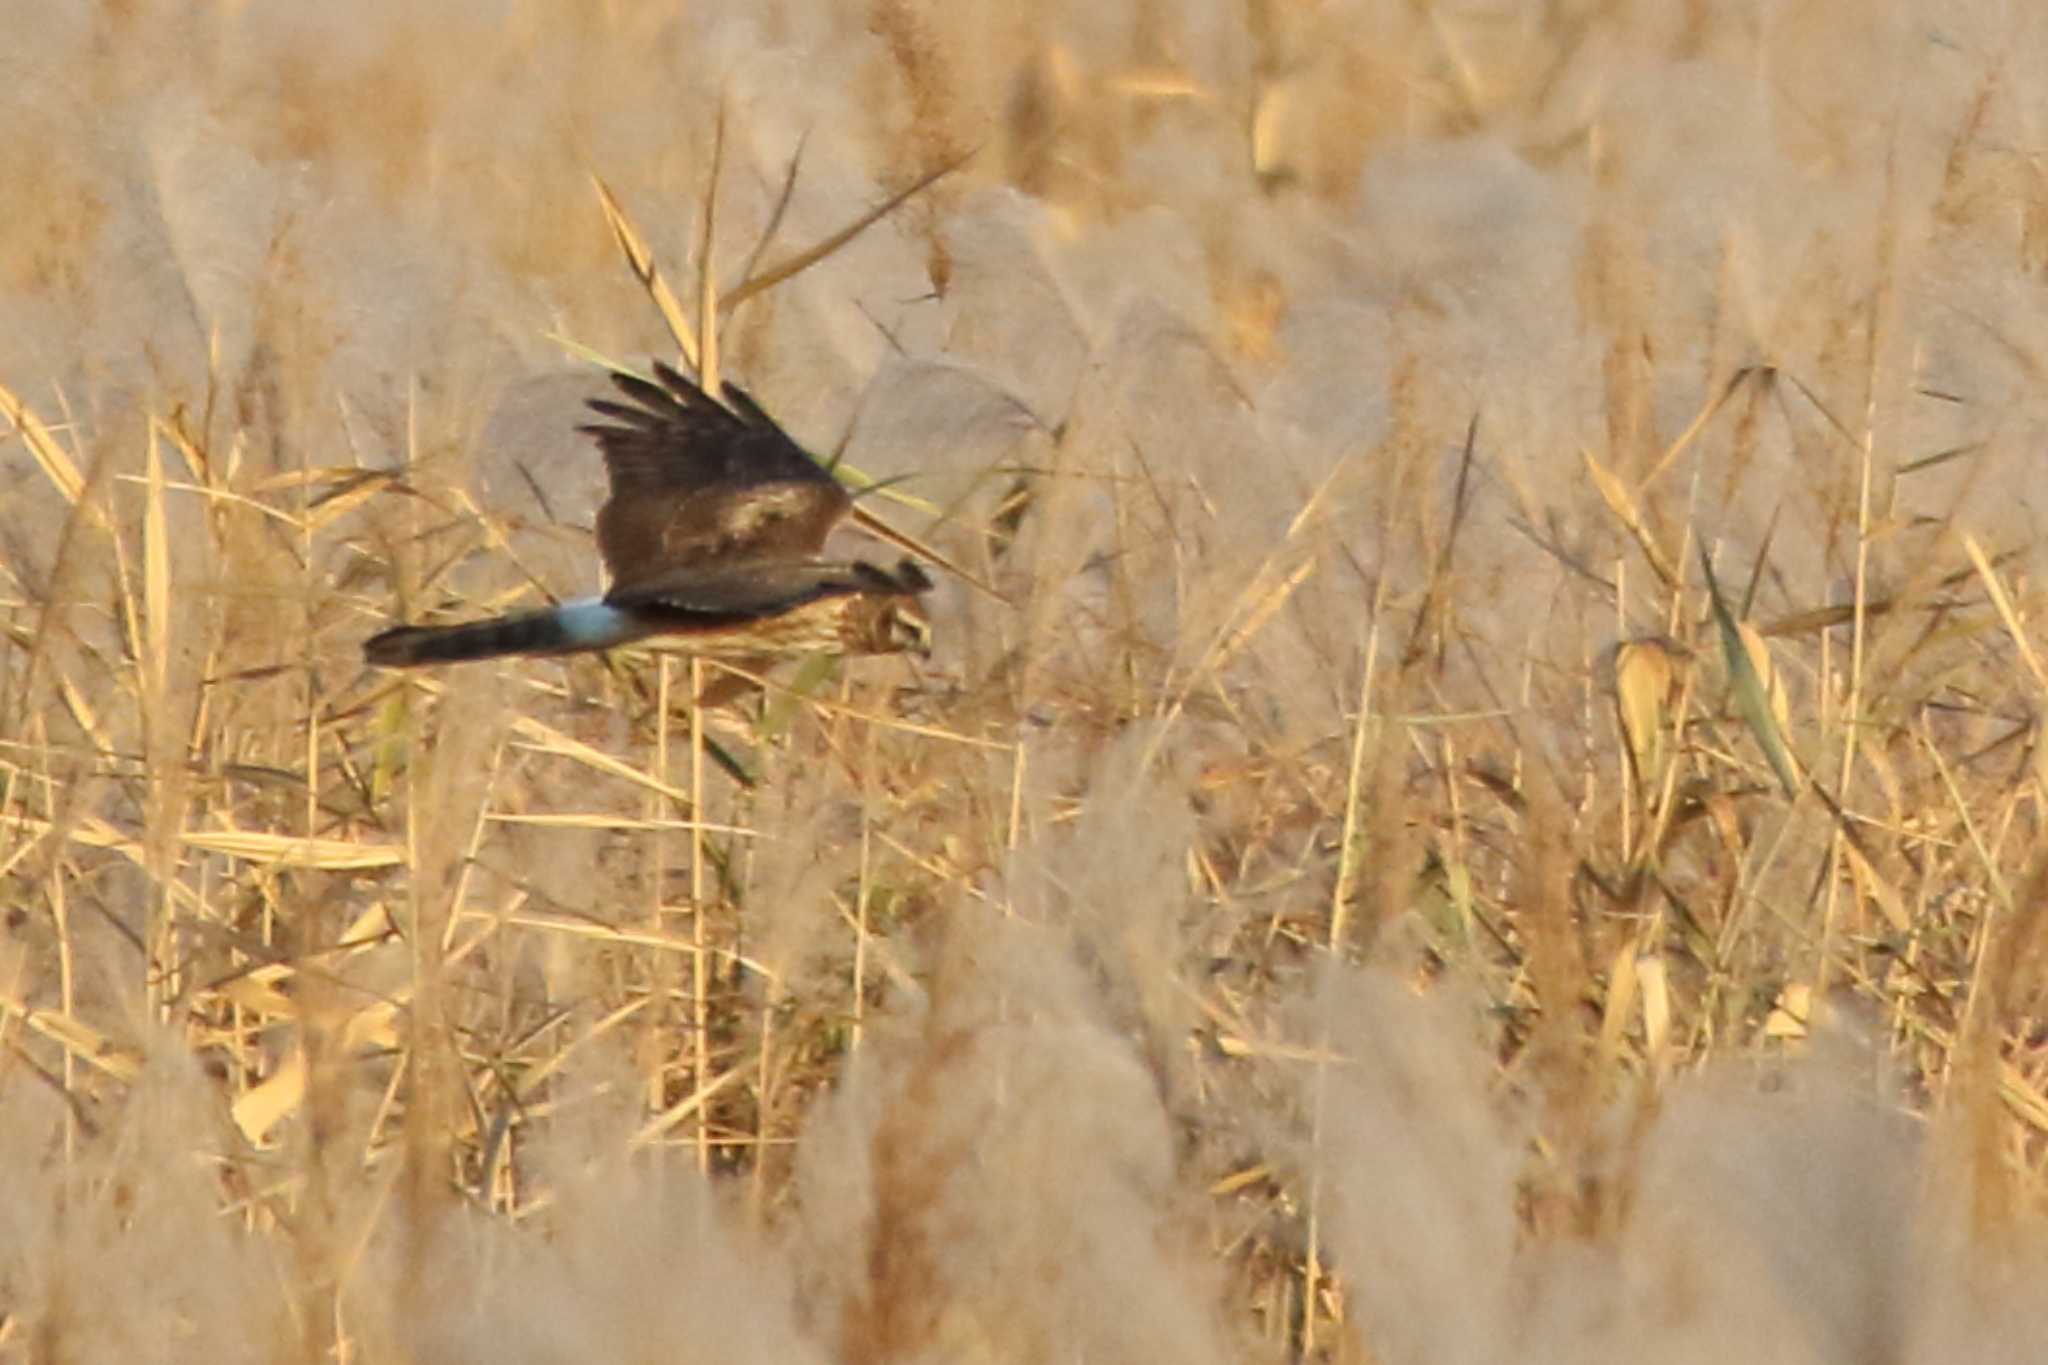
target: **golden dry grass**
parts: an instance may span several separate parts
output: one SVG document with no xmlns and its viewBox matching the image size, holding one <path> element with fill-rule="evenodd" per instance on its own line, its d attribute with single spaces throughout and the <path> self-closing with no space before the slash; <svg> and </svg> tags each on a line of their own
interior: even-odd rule
<svg viewBox="0 0 2048 1365">
<path fill-rule="evenodd" d="M 2043 421 L 2041 24 L 1995 4 L 1876 19 L 1846 0 L 1760 16 L 1678 1 L 1630 6 L 1047 7 L 1020 18 L 937 4 L 400 8 L 13 6 L 0 259 L 0 1360 L 352 1360 L 2026 1360 L 2040 1348 L 2048 1133 L 2048 886 L 2034 477 Z M 397 676 L 363 669 L 360 641 L 395 615 L 471 614 L 588 590 L 597 460 L 567 432 L 599 357 L 677 349 L 743 380 L 797 433 L 872 477 L 919 474 L 865 506 L 960 567 L 940 596 L 938 658 L 782 665 L 757 679 L 630 654 Z"/>
</svg>

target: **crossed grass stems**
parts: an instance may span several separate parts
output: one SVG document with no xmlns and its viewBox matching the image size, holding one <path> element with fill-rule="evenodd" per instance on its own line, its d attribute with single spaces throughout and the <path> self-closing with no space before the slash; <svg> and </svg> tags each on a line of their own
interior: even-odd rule
<svg viewBox="0 0 2048 1365">
<path fill-rule="evenodd" d="M 1764 907 L 1753 898 L 1761 870 L 1786 854 L 1795 808 L 1821 810 L 1829 849 L 1816 885 L 1820 932 L 1795 931 L 1813 965 L 1770 997 L 1764 1031 L 1796 1038 L 1838 981 L 1881 1006 L 1922 1076 L 1961 1076 L 1970 1124 L 2015 1133 L 2037 1155 L 2048 1130 L 2041 1074 L 2011 1055 L 2011 1037 L 2026 1028 L 2048 873 L 2011 887 L 2003 851 L 2039 787 L 2031 764 L 2010 764 L 2005 781 L 1967 790 L 1964 776 L 2039 741 L 2019 720 L 1998 743 L 1953 761 L 1926 715 L 1971 706 L 1967 693 L 1894 699 L 1875 684 L 1868 661 L 1882 642 L 1892 664 L 1961 639 L 2018 660 L 2037 697 L 2048 689 L 2004 555 L 1949 527 L 1939 536 L 1963 553 L 1876 599 L 1863 573 L 1886 512 L 1872 505 L 1872 451 L 1775 369 L 1741 371 L 1644 476 L 1629 478 L 1585 454 L 1589 478 L 1661 593 L 1662 630 L 1632 631 L 1623 563 L 1610 578 L 1623 642 L 1612 660 L 1618 830 L 1574 829 L 1557 774 L 1506 773 L 1457 756 L 1459 718 L 1389 710 L 1380 698 L 1400 693 L 1375 671 L 1386 600 L 1375 600 L 1357 704 L 1341 760 L 1294 765 L 1328 801 L 1336 871 L 1321 925 L 1275 911 L 1267 936 L 1352 953 L 1392 911 L 1423 905 L 1433 963 L 1474 963 L 1513 1016 L 1593 1010 L 1591 1075 L 1672 1069 L 1713 1049 L 1718 1031 L 1756 1011 L 1740 962 Z M 652 1070 L 637 1145 L 668 1141 L 684 1126 L 701 1168 L 743 1143 L 711 1121 L 713 1100 L 768 1073 L 778 1012 L 771 983 L 754 1074 L 714 1056 L 714 964 L 767 973 L 714 942 L 711 906 L 730 901 L 740 872 L 711 838 L 744 839 L 744 827 L 706 822 L 707 766 L 718 754 L 692 706 L 682 779 L 672 756 L 676 682 L 665 658 L 654 683 L 652 763 L 640 769 L 530 716 L 507 721 L 518 742 L 628 783 L 646 793 L 654 902 L 645 924 L 620 926 L 522 906 L 463 937 L 464 919 L 417 920 L 422 988 L 513 925 L 688 961 L 689 1088 L 678 1093 Z M 199 981 L 179 960 L 180 928 L 216 915 L 176 874 L 183 851 L 234 858 L 283 880 L 414 867 L 422 842 L 321 836 L 320 730 L 375 716 L 375 764 L 354 776 L 365 808 L 377 809 L 406 772 L 407 685 L 438 693 L 434 682 L 391 683 L 341 711 L 308 710 L 305 834 L 181 828 L 155 816 L 139 838 L 87 811 L 15 816 L 16 864 L 42 836 L 113 851 L 147 871 L 161 901 L 146 943 L 154 1006 L 231 1019 L 296 1018 L 291 982 L 332 978 L 343 960 L 394 933 L 381 903 L 308 956 L 256 953 L 236 971 Z M 1765 535 L 1738 602 L 1685 519 L 1675 540 L 1652 492 L 1682 452 L 1732 402 L 1781 402 L 1788 385 L 1863 462 L 1853 597 L 1764 624 L 1747 618 L 1770 548 Z M 52 427 L 3 390 L 0 408 L 74 511 L 76 535 L 103 534 L 116 550 L 124 663 L 146 713 L 173 715 L 171 493 L 198 492 L 216 512 L 252 506 L 308 540 L 404 477 L 315 471 L 259 491 L 302 494 L 297 516 L 231 489 L 217 458 L 173 419 L 150 423 L 143 488 L 141 553 L 119 532 L 99 471 L 83 472 Z M 600 181 L 598 197 L 623 254 L 706 389 L 717 389 L 720 329 L 741 303 L 822 260 L 953 168 L 944 166 L 824 241 L 762 269 L 796 186 L 796 161 L 737 286 L 721 293 L 711 275 L 721 123 L 700 233 L 702 270 L 693 325 L 631 220 Z M 1329 507 L 1343 490 L 1337 475 L 1315 493 L 1191 664 L 1160 688 L 1150 767 L 1186 708 L 1218 704 L 1220 674 L 1318 569 Z M 495 1077 L 504 1098 L 459 1123 L 476 1199 L 519 1212 L 507 1145 L 523 1101 L 579 1050 L 631 1022 L 668 988 L 658 970 L 652 989 L 514 1080 L 505 1062 L 561 1019 L 542 1020 L 498 1058 L 461 1058 Z M 131 1084 L 142 1058 L 78 1011 L 67 949 L 58 1009 L 37 1008 L 12 992 L 0 1007 L 63 1051 L 52 1085 L 75 1094 L 85 1070 Z M 1931 769 L 1931 798 L 1907 818 L 1852 812 L 1848 779 L 1880 711 Z M 903 894 L 873 879 L 873 850 L 885 846 L 939 884 L 959 882 L 956 870 L 898 840 L 863 811 L 857 889 L 845 911 L 857 937 L 844 1043 L 858 1042 L 875 912 Z M 779 695 L 866 727 L 984 751 L 1009 766 L 1007 843 L 1020 841 L 1027 749 L 818 697 L 825 670 L 809 666 Z M 1462 473 L 1399 670 L 1418 677 L 1448 625 L 1465 489 Z M 258 1079 L 235 1104 L 236 1122 L 258 1138 L 307 1102 L 304 1060 Z M 332 1033 L 340 1050 L 407 1050 L 396 998 L 349 1011 Z M 1815 641 L 1819 725 L 1801 734 L 1771 641 Z M 1240 1002 L 1208 1002 L 1204 1034 L 1225 1057 L 1266 1052 L 1256 1011 Z M 688 835 L 691 933 L 667 929 L 658 849 L 671 832 Z M 1190 851 L 1191 879 L 1218 897 L 1240 885 L 1251 841 Z M 1448 799 L 1418 822 L 1401 816 L 1414 782 L 1387 759 L 1404 731 Z M 1719 850 L 1732 872 L 1718 882 L 1668 875 L 1673 852 L 1690 839 Z M 105 736 L 87 695 L 51 664 L 43 681 L 84 734 Z M 1554 950 L 1587 915 L 1610 922 L 1602 961 Z M 1507 829 L 1521 829 L 1526 861 L 1552 869 L 1521 882 L 1486 846 Z M 1311 1197 L 1305 1265 L 1273 1272 L 1323 1301 Z M 415 889 L 414 906 L 460 905 L 469 865 L 439 867 L 452 887 Z M 151 734 L 143 771 L 175 770 L 175 735 Z M 1254 1164 L 1217 1181 L 1218 1196 L 1259 1187 L 1270 1173 Z M 773 743 L 792 711 L 769 705 L 757 734 Z M 619 816 L 570 813 L 556 823 L 618 830 Z M 1460 784 L 1498 802 L 1490 817 L 1466 808 Z M 687 697 L 701 697 L 711 679 L 692 661 Z M 1762 811 L 1789 812 L 1759 844 Z M 1404 864 L 1422 869 L 1411 883 L 1377 874 Z M 1270 757 L 1252 764 L 1261 780 L 1288 763 Z M 1718 655 L 1722 684 L 1704 679 L 1701 664 Z M 394 1068 L 385 1106 L 394 1105 L 404 1065 Z M 1987 1185 L 2023 1177 L 1986 1166 Z M 893 488 L 883 495 L 938 513 Z M 781 1141 L 762 1129 L 752 1150 Z"/>
</svg>

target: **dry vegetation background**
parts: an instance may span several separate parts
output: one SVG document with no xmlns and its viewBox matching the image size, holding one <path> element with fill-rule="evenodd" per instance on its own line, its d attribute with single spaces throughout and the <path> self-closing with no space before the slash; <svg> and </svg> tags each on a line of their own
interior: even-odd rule
<svg viewBox="0 0 2048 1365">
<path fill-rule="evenodd" d="M 1435 3 L 1001 4 L 6 3 L 0 59 L 0 1357 L 9 1360 L 2021 1361 L 2048 1358 L 2043 609 L 2035 501 L 2048 431 L 2048 23 L 2026 4 Z M 1000 589 L 942 588 L 934 660 L 782 665 L 762 691 L 639 655 L 490 664 L 407 678 L 364 669 L 360 641 L 387 622 L 589 592 L 598 460 L 568 429 L 604 355 L 631 362 L 673 344 L 597 207 L 602 176 L 685 301 L 695 295 L 720 106 L 726 122 L 709 269 L 737 282 L 802 151 L 769 265 L 960 157 L 965 164 L 823 263 L 728 313 L 724 363 L 813 448 L 904 484 L 870 505 Z"/>
</svg>

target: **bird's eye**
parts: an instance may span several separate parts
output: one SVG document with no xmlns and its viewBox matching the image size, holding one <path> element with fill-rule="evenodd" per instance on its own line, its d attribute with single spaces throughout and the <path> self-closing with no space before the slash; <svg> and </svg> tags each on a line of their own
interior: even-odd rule
<svg viewBox="0 0 2048 1365">
<path fill-rule="evenodd" d="M 899 612 L 892 615 L 892 632 L 899 646 L 924 654 L 929 654 L 931 647 L 931 630 L 928 622 L 920 616 Z"/>
</svg>

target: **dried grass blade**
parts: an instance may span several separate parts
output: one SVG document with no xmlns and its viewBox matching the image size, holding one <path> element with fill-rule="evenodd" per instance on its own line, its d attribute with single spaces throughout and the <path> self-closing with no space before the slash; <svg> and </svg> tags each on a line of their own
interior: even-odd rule
<svg viewBox="0 0 2048 1365">
<path fill-rule="evenodd" d="M 2048 1134 L 2048 1096 L 2033 1084 L 2021 1069 L 2010 1061 L 2001 1061 L 1999 1072 L 2000 1093 L 2007 1105 L 2017 1117 L 2040 1133 Z"/>
<path fill-rule="evenodd" d="M 1667 965 L 1662 954 L 1650 953 L 1636 964 L 1642 991 L 1642 1009 L 1646 1051 L 1654 1066 L 1665 1053 L 1671 1038 L 1672 1010 Z"/>
<path fill-rule="evenodd" d="M 236 1099 L 230 1110 L 231 1118 L 247 1142 L 260 1145 L 277 1124 L 296 1110 L 303 1101 L 307 1079 L 307 1066 L 303 1051 L 294 1048 L 271 1074 Z"/>
<path fill-rule="evenodd" d="M 1211 86 L 1181 71 L 1168 67 L 1138 67 L 1124 73 L 1113 75 L 1106 82 L 1107 88 L 1117 93 L 1134 97 L 1161 100 L 1182 99 L 1214 102 L 1218 95 Z"/>
<path fill-rule="evenodd" d="M 700 279 L 698 321 L 699 353 L 697 367 L 700 385 L 705 393 L 716 396 L 721 393 L 718 314 L 715 254 L 716 209 L 725 142 L 726 104 L 721 98 L 715 123 L 709 185 L 704 201 L 699 244 Z"/>
<path fill-rule="evenodd" d="M 1293 594 L 1316 570 L 1318 561 L 1313 558 L 1305 558 L 1277 582 L 1270 582 L 1253 600 L 1244 620 L 1223 637 L 1210 663 L 1210 671 L 1220 670 L 1254 637 L 1258 634 Z"/>
<path fill-rule="evenodd" d="M 1667 588 L 1678 587 L 1678 576 L 1673 565 L 1658 545 L 1642 518 L 1634 498 L 1620 478 L 1604 467 L 1589 449 L 1582 449 L 1582 457 L 1596 488 L 1611 511 L 1640 547 L 1648 563 Z"/>
<path fill-rule="evenodd" d="M 1877 905 L 1892 930 L 1901 935 L 1911 932 L 1912 917 L 1899 893 L 1868 859 L 1856 841 L 1844 838 L 1843 847 L 1859 895 Z"/>
<path fill-rule="evenodd" d="M 611 774 L 668 798 L 686 809 L 691 807 L 689 794 L 609 755 L 573 739 L 529 717 L 521 716 L 514 721 L 514 730 L 529 740 L 538 750 L 569 758 L 595 770 Z"/>
<path fill-rule="evenodd" d="M 1901 463 L 1894 471 L 1895 476 L 1903 476 L 1939 466 L 1955 459 L 1974 456 L 1983 453 L 1989 444 L 1983 441 L 1973 441 L 1947 448 L 1919 458 Z"/>
<path fill-rule="evenodd" d="M 1237 608 L 1192 669 L 1174 690 L 1169 703 L 1160 710 L 1161 720 L 1147 748 L 1141 766 L 1148 769 L 1158 756 L 1170 730 L 1197 686 L 1220 669 L 1257 634 L 1293 593 L 1313 573 L 1317 563 L 1313 557 L 1305 557 L 1283 573 L 1276 559 L 1270 559 L 1239 599 Z"/>
<path fill-rule="evenodd" d="M 152 715 L 162 715 L 170 647 L 170 554 L 165 499 L 166 492 L 159 423 L 150 421 L 146 451 L 147 500 L 144 517 L 144 592 L 146 623 L 146 649 L 143 685 L 145 703 Z"/>
<path fill-rule="evenodd" d="M 116 851 L 140 866 L 143 856 L 140 844 L 117 831 L 98 816 L 87 816 L 67 825 L 16 815 L 8 821 L 11 829 L 39 839 L 60 831 L 66 839 L 85 846 Z"/>
<path fill-rule="evenodd" d="M 1603 1070 L 1618 1057 L 1636 1001 L 1639 983 L 1637 969 L 1639 958 L 1639 944 L 1631 937 L 1621 944 L 1609 964 L 1607 989 L 1597 1039 L 1597 1050 Z"/>
<path fill-rule="evenodd" d="M 739 278 L 744 281 L 752 277 L 761 259 L 772 245 L 780 230 L 792 201 L 801 163 L 809 135 L 807 129 L 799 138 L 783 180 L 783 184 L 762 233 L 744 264 Z"/>
<path fill-rule="evenodd" d="M 89 735 L 100 752 L 107 754 L 116 752 L 113 742 L 102 726 L 98 715 L 89 700 L 66 673 L 59 671 L 55 675 L 59 693 L 75 722 Z"/>
<path fill-rule="evenodd" d="M 504 925 L 625 946 L 639 947 L 691 956 L 703 951 L 689 938 L 652 929 L 617 926 L 597 920 L 530 910 L 518 910 L 499 916 L 488 916 Z M 724 949 L 715 949 L 713 955 L 772 978 L 773 973 L 769 967 L 741 954 Z"/>
<path fill-rule="evenodd" d="M 1348 764 L 1343 820 L 1339 837 L 1339 866 L 1332 893 L 1329 942 L 1333 951 L 1343 950 L 1361 855 L 1359 842 L 1360 814 L 1364 796 L 1365 763 L 1380 631 L 1377 620 L 1368 628 Z"/>
<path fill-rule="evenodd" d="M 1742 385 L 1760 376 L 1770 378 L 1776 372 L 1768 367 L 1749 366 L 1737 370 L 1719 395 L 1702 408 L 1685 430 L 1680 434 L 1643 479 L 1642 485 L 1646 488 L 1655 482 L 1671 464 L 1691 443 Z"/>
<path fill-rule="evenodd" d="M 628 1150 L 638 1150 L 650 1145 L 697 1112 L 712 1098 L 748 1074 L 748 1063 L 742 1062 L 702 1085 L 671 1107 L 647 1122 L 628 1142 Z"/>
<path fill-rule="evenodd" d="M 1763 636 L 1774 638 L 1784 636 L 1816 634 L 1854 621 L 1859 614 L 1867 620 L 1872 620 L 1894 611 L 1900 604 L 1892 599 L 1873 599 L 1862 604 L 1860 610 L 1856 604 L 1836 604 L 1794 612 L 1758 627 Z"/>
<path fill-rule="evenodd" d="M 288 511 L 252 497 L 219 487 L 167 478 L 163 483 L 165 490 L 196 494 L 215 504 L 230 504 L 245 508 L 282 523 L 296 534 L 304 534 L 307 525 Z M 122 474 L 115 476 L 118 482 L 149 486 L 151 480 L 145 475 Z"/>
<path fill-rule="evenodd" d="M 909 509 L 934 518 L 944 515 L 945 509 L 929 499 L 904 490 L 899 486 L 916 475 L 904 474 L 884 479 L 878 479 L 847 463 L 838 454 L 825 463 L 825 467 L 847 485 L 855 498 L 879 497 Z"/>
<path fill-rule="evenodd" d="M 1315 568 L 1313 549 L 1302 545 L 1306 532 L 1321 524 L 1334 490 L 1348 470 L 1342 461 L 1324 479 L 1290 523 L 1284 541 L 1269 554 L 1219 630 L 1183 680 L 1173 689 L 1170 701 L 1160 709 L 1161 720 L 1148 745 L 1140 767 L 1149 769 L 1159 754 L 1167 736 L 1195 687 L 1256 635 Z M 1287 561 L 1295 555 L 1302 556 L 1288 568 Z"/>
<path fill-rule="evenodd" d="M 9 995 L 0 995 L 0 1012 L 16 1016 L 30 1029 L 55 1042 L 70 1054 L 124 1083 L 133 1083 L 140 1075 L 141 1057 L 135 1050 L 119 1046 L 99 1031 L 67 1014 L 29 1006 L 24 1002 Z"/>
<path fill-rule="evenodd" d="M 1300 101 L 1294 81 L 1276 81 L 1268 83 L 1257 93 L 1251 115 L 1249 134 L 1251 166 L 1254 173 L 1263 179 L 1286 174 L 1287 168 L 1283 156 L 1283 139 L 1296 106 Z"/>
<path fill-rule="evenodd" d="M 725 295 L 721 308 L 728 313 L 753 296 L 787 281 L 836 252 L 903 204 L 964 164 L 973 154 L 968 153 L 925 174 L 911 185 L 816 244 L 747 279 Z"/>
<path fill-rule="evenodd" d="M 174 414 L 173 419 L 163 424 L 164 433 L 179 451 L 193 482 L 213 492 L 215 484 L 210 459 L 182 427 L 183 412 L 180 408 Z"/>
<path fill-rule="evenodd" d="M 990 584 L 926 542 L 895 528 L 856 504 L 849 515 L 853 523 L 884 541 L 921 558 L 956 576 L 994 600 L 1008 604 L 1008 599 Z"/>
<path fill-rule="evenodd" d="M 1991 563 L 1972 534 L 1964 532 L 1962 536 L 1964 547 L 2015 645 L 2042 692 L 2048 695 L 2048 674 L 2044 669 L 2017 617 L 2014 607 Z"/>
<path fill-rule="evenodd" d="M 1861 444 L 1844 422 L 1833 413 L 1815 390 L 1804 382 L 1797 374 L 1773 369 L 1771 372 L 1774 378 L 1782 374 L 1847 445 L 1854 448 Z"/>
<path fill-rule="evenodd" d="M 288 963 L 270 963 L 221 981 L 209 988 L 225 1001 L 266 1021 L 296 1019 L 301 1013 L 300 999 L 287 992 L 297 988 L 295 968 Z"/>
<path fill-rule="evenodd" d="M 46 425 L 18 396 L 4 386 L 0 386 L 0 411 L 21 435 L 31 454 L 69 504 L 77 506 L 86 481 L 77 466 Z"/>
<path fill-rule="evenodd" d="M 689 368 L 696 369 L 699 351 L 688 320 L 677 298 L 669 286 L 644 239 L 625 213 L 602 178 L 593 174 L 592 179 L 600 198 L 602 210 L 636 278 L 646 290 L 669 327 Z"/>
<path fill-rule="evenodd" d="M 1951 765 L 1947 762 L 1923 720 L 1919 738 L 1922 747 L 1939 778 L 1971 848 L 1977 858 L 1998 906 L 2010 914 L 2016 904 L 2014 893 L 2002 872 L 1999 861 L 1986 840 L 1986 833 L 1957 782 Z"/>
<path fill-rule="evenodd" d="M 261 1142 L 276 1124 L 297 1110 L 304 1101 L 308 1080 L 305 1053 L 295 1047 L 270 1076 L 240 1097 L 231 1108 L 231 1118 L 249 1142 Z M 391 1001 L 378 1001 L 349 1016 L 340 1031 L 340 1047 L 350 1054 L 367 1048 L 394 1050 L 403 1042 L 395 1026 L 398 1006 Z"/>
<path fill-rule="evenodd" d="M 389 472 L 378 471 L 360 475 L 337 489 L 314 498 L 304 520 L 304 531 L 309 534 L 318 532 L 398 483 L 397 475 Z"/>
<path fill-rule="evenodd" d="M 1763 1031 L 1765 1037 L 1776 1039 L 1803 1039 L 1808 1036 L 1812 1014 L 1812 988 L 1807 982 L 1788 983 L 1779 993 L 1765 1020 Z"/>
<path fill-rule="evenodd" d="M 486 811 L 482 817 L 488 822 L 553 828 L 592 829 L 616 832 L 629 831 L 663 831 L 684 832 L 698 828 L 705 832 L 751 838 L 758 832 L 743 826 L 650 818 L 631 818 L 605 812 L 545 812 L 525 813 Z"/>
<path fill-rule="evenodd" d="M 403 845 L 270 834 L 259 830 L 189 830 L 180 836 L 185 846 L 268 865 L 329 870 L 359 870 L 400 865 L 406 860 Z"/>
</svg>

